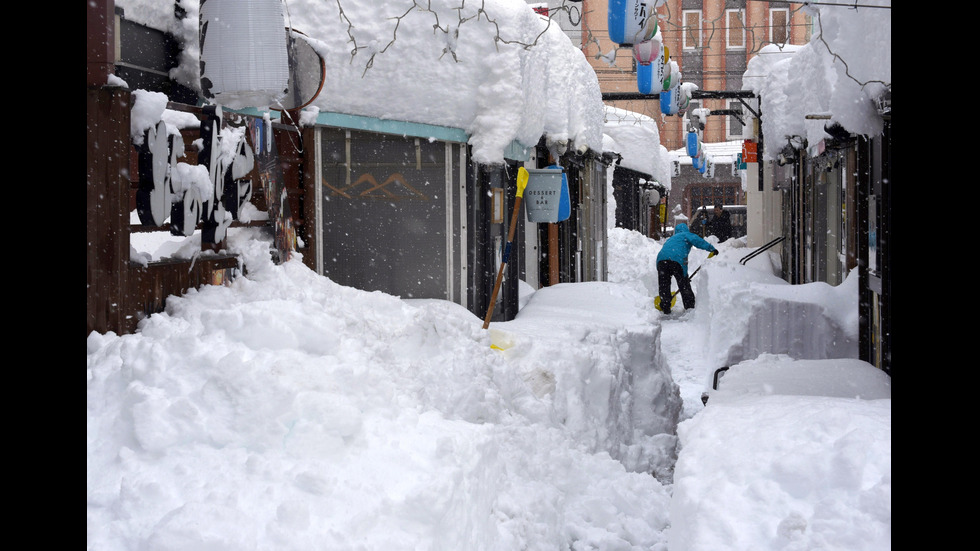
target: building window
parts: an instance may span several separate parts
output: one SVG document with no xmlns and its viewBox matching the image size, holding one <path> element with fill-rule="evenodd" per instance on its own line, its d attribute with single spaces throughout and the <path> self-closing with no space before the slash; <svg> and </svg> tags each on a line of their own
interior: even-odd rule
<svg viewBox="0 0 980 551">
<path fill-rule="evenodd" d="M 745 31 L 743 19 L 743 11 L 739 9 L 726 10 L 726 49 L 745 49 Z"/>
<path fill-rule="evenodd" d="M 687 10 L 683 12 L 683 37 L 682 48 L 686 50 L 698 49 L 701 45 L 702 24 L 701 21 L 701 12 L 697 10 Z"/>
<path fill-rule="evenodd" d="M 770 42 L 778 44 L 783 44 L 787 42 L 789 38 L 789 10 L 785 8 L 769 9 L 770 21 Z"/>
<path fill-rule="evenodd" d="M 729 115 L 725 117 L 726 123 L 726 139 L 731 140 L 739 140 L 743 139 L 743 126 L 739 119 L 732 115 Z M 727 109 L 743 113 L 745 111 L 741 102 L 736 99 L 727 99 Z M 743 121 L 745 120 L 744 114 L 740 115 Z"/>
</svg>

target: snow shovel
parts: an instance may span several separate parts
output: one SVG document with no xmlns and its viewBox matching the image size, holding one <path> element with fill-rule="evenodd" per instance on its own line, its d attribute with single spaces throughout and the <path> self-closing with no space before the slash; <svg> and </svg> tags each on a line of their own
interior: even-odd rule
<svg viewBox="0 0 980 551">
<path fill-rule="evenodd" d="M 661 299 L 659 295 L 654 296 L 654 306 L 658 311 L 662 311 L 661 306 Z M 679 292 L 679 289 L 671 294 L 671 298 L 670 305 L 672 309 L 676 303 L 676 297 Z M 704 264 L 702 263 L 691 275 L 688 279 L 691 280 L 698 272 Z"/>
<path fill-rule="evenodd" d="M 503 274 L 508 261 L 515 232 L 521 205 L 523 193 L 529 178 L 529 173 L 524 167 L 520 167 L 518 172 L 517 183 L 517 191 L 515 203 L 509 228 L 507 241 L 490 299 L 490 303 L 483 324 L 483 329 L 487 329 L 494 310 L 496 300 L 502 280 Z"/>
</svg>

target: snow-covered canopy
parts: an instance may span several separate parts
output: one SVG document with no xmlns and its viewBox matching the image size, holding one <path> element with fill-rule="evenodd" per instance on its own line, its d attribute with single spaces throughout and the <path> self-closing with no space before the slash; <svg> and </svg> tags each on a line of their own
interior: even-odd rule
<svg viewBox="0 0 980 551">
<path fill-rule="evenodd" d="M 704 142 L 701 147 L 713 163 L 730 165 L 737 160 L 737 156 L 741 153 L 743 145 L 743 140 L 731 140 L 723 142 Z M 686 166 L 691 164 L 692 159 L 688 153 L 686 147 L 669 151 L 670 158 L 674 159 Z"/>
<path fill-rule="evenodd" d="M 650 175 L 656 180 L 669 188 L 671 182 L 670 159 L 667 149 L 661 145 L 659 130 L 656 121 L 648 116 L 606 105 L 605 110 L 604 143 L 603 150 L 617 153 L 622 156 L 620 166 Z"/>
<path fill-rule="evenodd" d="M 828 136 L 824 129 L 836 123 L 854 134 L 872 136 L 882 133 L 883 123 L 875 102 L 884 95 L 891 83 L 891 0 L 868 0 L 859 6 L 839 0 L 840 6 L 832 6 L 825 2 L 804 7 L 815 19 L 811 41 L 805 46 L 787 46 L 768 45 L 749 61 L 743 80 L 743 89 L 754 91 L 761 96 L 762 132 L 767 144 L 763 155 L 765 160 L 773 160 L 780 149 L 791 140 L 795 147 L 802 147 L 804 138 L 809 146 L 813 146 Z M 824 118 L 806 118 L 815 114 Z"/>
<path fill-rule="evenodd" d="M 545 135 L 556 141 L 567 140 L 572 148 L 602 149 L 603 105 L 597 77 L 581 51 L 575 47 L 557 25 L 534 13 L 524 0 L 485 0 L 461 3 L 457 0 L 397 3 L 387 2 L 292 0 L 283 4 L 286 26 L 306 35 L 310 44 L 325 60 L 327 74 L 321 93 L 308 109 L 420 123 L 463 129 L 470 137 L 475 162 L 494 163 L 503 161 L 504 152 L 515 140 L 529 147 Z M 183 40 L 183 57 L 171 76 L 194 90 L 200 90 L 198 0 L 177 0 L 187 17 L 175 20 L 172 5 L 149 0 L 117 0 L 117 5 L 124 8 L 126 17 L 152 27 L 170 31 Z"/>
</svg>

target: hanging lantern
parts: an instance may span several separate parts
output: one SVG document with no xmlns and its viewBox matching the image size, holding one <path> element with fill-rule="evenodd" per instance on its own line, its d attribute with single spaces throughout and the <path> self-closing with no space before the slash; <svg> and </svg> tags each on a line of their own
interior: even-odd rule
<svg viewBox="0 0 980 551">
<path fill-rule="evenodd" d="M 637 64 L 636 68 L 637 82 L 637 89 L 642 94 L 653 94 L 659 92 L 659 86 L 656 84 L 654 76 L 654 64 Z"/>
<path fill-rule="evenodd" d="M 660 200 L 660 194 L 658 190 L 652 187 L 649 189 L 645 189 L 644 194 L 648 204 L 658 204 Z"/>
<path fill-rule="evenodd" d="M 659 34 L 658 17 L 652 12 L 647 18 L 644 27 L 644 34 L 642 40 L 646 41 L 652 39 Z"/>
<path fill-rule="evenodd" d="M 661 42 L 659 38 L 655 40 L 646 40 L 633 45 L 633 55 L 638 64 L 643 65 L 649 65 L 661 55 Z"/>
<path fill-rule="evenodd" d="M 678 95 L 677 99 L 678 103 L 678 112 L 682 114 L 685 113 L 689 106 L 692 98 L 693 91 L 697 89 L 696 85 L 692 83 L 682 83 L 677 87 L 678 91 Z"/>
<path fill-rule="evenodd" d="M 637 86 L 640 93 L 647 94 L 655 94 L 660 92 L 663 86 L 663 71 L 666 66 L 665 61 L 665 55 L 668 55 L 666 46 L 658 47 L 660 43 L 658 34 L 655 40 L 650 41 L 634 45 L 634 56 L 637 60 L 636 72 L 637 76 Z M 650 55 L 648 49 L 656 49 L 656 54 L 648 63 L 642 63 L 640 58 L 637 54 L 637 48 L 641 49 L 641 56 L 645 58 Z"/>
<path fill-rule="evenodd" d="M 274 104 L 286 94 L 289 76 L 286 33 L 281 0 L 208 0 L 200 4 L 200 63 L 202 91 L 205 97 L 233 109 L 248 107 L 265 108 Z"/>
<path fill-rule="evenodd" d="M 702 142 L 697 132 L 692 131 L 687 134 L 686 149 L 689 156 L 693 158 L 701 156 L 702 146 Z"/>
<path fill-rule="evenodd" d="M 705 154 L 705 159 L 700 169 L 699 170 L 704 178 L 710 178 L 714 177 L 714 163 L 712 159 Z"/>
<path fill-rule="evenodd" d="M 680 109 L 680 97 L 682 94 L 680 87 L 675 87 L 668 90 L 664 90 L 660 92 L 659 97 L 660 101 L 661 113 L 667 115 L 674 115 L 678 113 Z"/>
<path fill-rule="evenodd" d="M 680 82 L 681 76 L 677 62 L 672 60 L 668 60 L 665 55 L 663 84 L 662 89 L 665 90 L 669 90 L 675 88 Z M 670 55 L 668 51 L 666 55 Z"/>
<path fill-rule="evenodd" d="M 656 34 L 658 29 L 656 9 L 664 4 L 666 0 L 609 0 L 607 7 L 607 24 L 610 40 L 622 46 L 628 46 L 651 38 Z"/>
</svg>

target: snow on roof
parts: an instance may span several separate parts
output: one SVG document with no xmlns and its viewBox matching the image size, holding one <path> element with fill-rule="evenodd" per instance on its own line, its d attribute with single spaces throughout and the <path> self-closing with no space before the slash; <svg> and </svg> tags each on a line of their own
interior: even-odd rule
<svg viewBox="0 0 980 551">
<path fill-rule="evenodd" d="M 737 155 L 742 152 L 743 140 L 732 140 L 723 142 L 703 143 L 702 148 L 710 157 L 713 163 L 718 164 L 731 164 L 736 161 Z M 686 147 L 669 151 L 670 157 L 684 164 L 691 164 L 691 158 L 687 153 Z"/>
<path fill-rule="evenodd" d="M 670 161 L 665 147 L 661 145 L 659 129 L 654 119 L 642 114 L 606 105 L 604 109 L 605 117 L 603 150 L 618 153 L 623 157 L 619 165 L 649 175 L 659 182 L 670 185 Z"/>
<path fill-rule="evenodd" d="M 460 5 L 459 0 L 431 0 L 423 5 L 365 2 L 326 3 L 321 0 L 290 0 L 284 15 L 287 27 L 303 33 L 314 50 L 324 58 L 327 74 L 321 92 L 309 107 L 322 113 L 339 113 L 457 128 L 466 131 L 476 163 L 500 163 L 506 151 L 515 141 L 526 146 L 534 146 L 543 135 L 557 141 L 566 140 L 576 149 L 585 146 L 598 152 L 602 146 L 603 106 L 597 76 L 586 58 L 557 24 L 535 13 L 523 0 L 488 0 Z M 180 26 L 171 18 L 171 25 L 184 41 L 184 53 L 173 75 L 192 89 L 200 90 L 198 32 L 199 4 L 193 0 L 180 2 L 188 16 Z M 132 14 L 156 26 L 166 25 L 155 0 L 116 0 L 128 16 Z"/>
</svg>

